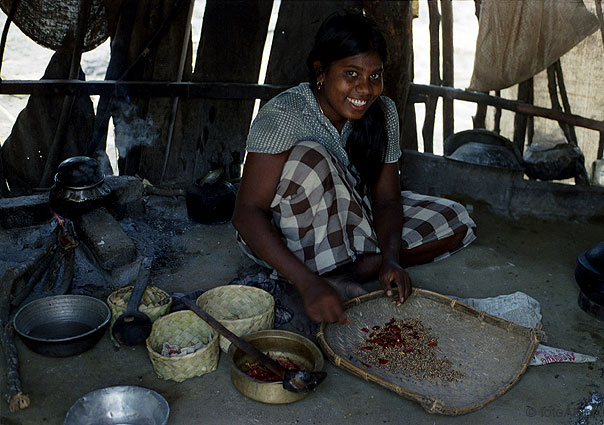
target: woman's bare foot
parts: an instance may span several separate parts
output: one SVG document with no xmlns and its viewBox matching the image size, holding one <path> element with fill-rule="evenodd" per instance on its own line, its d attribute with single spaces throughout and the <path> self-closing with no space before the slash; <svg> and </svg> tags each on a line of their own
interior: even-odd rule
<svg viewBox="0 0 604 425">
<path fill-rule="evenodd" d="M 301 332 L 308 337 L 314 337 L 318 330 L 319 325 L 311 320 L 307 315 L 305 311 L 301 295 L 299 293 L 292 284 L 286 283 L 280 297 L 281 304 L 292 312 L 292 316 L 291 325 L 297 330 Z"/>
<path fill-rule="evenodd" d="M 353 280 L 351 275 L 340 275 L 338 276 L 333 276 L 325 277 L 326 281 L 335 289 L 342 300 L 344 301 L 367 294 L 369 292 L 363 288 L 361 284 Z"/>
</svg>

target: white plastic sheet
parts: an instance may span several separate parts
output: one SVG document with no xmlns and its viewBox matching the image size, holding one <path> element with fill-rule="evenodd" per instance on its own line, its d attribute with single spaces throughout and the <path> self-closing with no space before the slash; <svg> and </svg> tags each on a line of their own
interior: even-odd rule
<svg viewBox="0 0 604 425">
<path fill-rule="evenodd" d="M 522 292 L 519 291 L 512 294 L 482 299 L 471 298 L 465 299 L 453 297 L 470 306 L 487 313 L 526 327 L 533 328 L 537 328 L 541 322 L 540 303 L 533 298 Z M 546 346 L 540 344 L 535 351 L 531 360 L 530 365 L 542 365 L 561 362 L 569 362 L 578 363 L 593 362 L 598 359 L 592 356 L 563 349 Z"/>
</svg>

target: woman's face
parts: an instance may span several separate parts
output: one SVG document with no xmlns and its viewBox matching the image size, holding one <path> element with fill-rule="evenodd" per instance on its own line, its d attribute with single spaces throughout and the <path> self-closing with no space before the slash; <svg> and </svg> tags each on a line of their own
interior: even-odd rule
<svg viewBox="0 0 604 425">
<path fill-rule="evenodd" d="M 383 63 L 378 53 L 372 50 L 332 62 L 328 68 L 317 75 L 317 83 L 322 87 L 317 93 L 317 99 L 325 115 L 340 132 L 348 119 L 360 119 L 371 105 L 383 91 Z"/>
</svg>

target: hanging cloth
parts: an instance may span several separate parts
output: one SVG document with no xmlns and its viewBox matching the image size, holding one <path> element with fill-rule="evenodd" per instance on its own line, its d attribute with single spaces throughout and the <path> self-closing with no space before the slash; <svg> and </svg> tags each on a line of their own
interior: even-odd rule
<svg viewBox="0 0 604 425">
<path fill-rule="evenodd" d="M 469 90 L 480 91 L 499 90 L 524 81 L 544 70 L 580 42 L 599 28 L 598 18 L 589 11 L 581 0 L 519 0 L 515 1 L 483 0 L 481 4 L 478 34 L 475 53 L 474 68 Z"/>
</svg>

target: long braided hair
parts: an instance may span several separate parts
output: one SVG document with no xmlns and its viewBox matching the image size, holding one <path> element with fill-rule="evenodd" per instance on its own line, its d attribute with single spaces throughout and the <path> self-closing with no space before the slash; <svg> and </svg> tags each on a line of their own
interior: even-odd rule
<svg viewBox="0 0 604 425">
<path fill-rule="evenodd" d="M 321 70 L 326 71 L 332 62 L 351 56 L 371 51 L 377 52 L 384 64 L 387 59 L 387 48 L 385 38 L 375 22 L 360 11 L 348 9 L 336 12 L 326 18 L 320 27 L 316 35 L 314 45 L 306 61 L 311 87 L 317 89 L 317 77 L 314 64 L 317 60 L 321 65 Z M 360 175 L 361 181 L 370 189 L 379 177 L 385 157 L 387 144 L 387 135 L 382 101 L 378 98 L 360 119 L 353 121 L 352 131 L 347 141 L 346 148 L 350 161 Z"/>
</svg>

